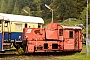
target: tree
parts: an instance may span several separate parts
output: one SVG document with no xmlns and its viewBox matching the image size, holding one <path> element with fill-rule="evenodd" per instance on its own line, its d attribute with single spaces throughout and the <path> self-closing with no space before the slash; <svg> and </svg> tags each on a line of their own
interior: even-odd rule
<svg viewBox="0 0 90 60">
<path fill-rule="evenodd" d="M 87 12 L 86 8 L 86 6 L 82 12 L 81 11 L 81 16 L 80 17 L 84 22 L 86 25 L 86 10 Z M 89 2 L 88 9 L 88 20 L 89 22 L 88 23 L 90 24 L 90 4 Z"/>
<path fill-rule="evenodd" d="M 54 0 L 51 6 L 54 10 L 55 14 L 55 18 L 58 19 L 64 20 L 70 17 L 74 17 L 75 13 L 74 15 L 75 10 L 74 7 L 74 2 L 71 0 Z"/>
<path fill-rule="evenodd" d="M 90 25 L 90 4 L 89 2 L 88 9 L 88 15 L 89 21 L 88 19 Z"/>
<path fill-rule="evenodd" d="M 76 9 L 76 16 L 79 20 L 80 16 L 80 15 L 83 10 L 86 6 L 86 1 L 88 0 L 74 0 L 74 4 Z"/>
<path fill-rule="evenodd" d="M 26 16 L 31 15 L 30 12 L 30 8 L 27 6 L 23 7 L 23 9 L 21 11 L 21 15 L 28 15 Z M 29 13 L 24 12 L 27 11 Z"/>
<path fill-rule="evenodd" d="M 7 8 L 7 4 L 8 0 L 2 0 L 0 4 L 1 4 L 1 6 L 0 10 L 1 8 L 0 12 L 5 13 L 6 13 Z"/>
<path fill-rule="evenodd" d="M 1 9 L 1 4 L 0 5 L 0 11 Z M 2 1 L 3 0 L 0 0 L 1 3 Z"/>
<path fill-rule="evenodd" d="M 8 1 L 7 5 L 8 3 L 6 13 L 10 13 L 8 14 L 12 13 L 12 12 L 14 8 L 15 2 L 17 0 L 8 0 Z"/>
<path fill-rule="evenodd" d="M 51 19 L 52 16 L 51 11 L 52 10 L 47 9 L 45 6 L 45 4 L 49 5 L 54 11 L 54 19 L 57 20 L 64 20 L 68 18 L 74 18 L 72 17 L 79 19 L 82 11 L 83 11 L 86 6 L 86 0 L 0 0 L 1 4 L 0 2 L 0 12 L 7 13 L 20 14 L 27 15 L 29 15 L 25 13 L 21 10 L 24 9 L 30 10 L 30 15 L 34 16 L 38 16 L 43 18 L 44 19 Z M 89 2 L 90 4 L 90 0 L 88 0 Z"/>
<path fill-rule="evenodd" d="M 15 3 L 14 10 L 13 9 L 12 14 L 19 14 L 20 13 L 19 9 Z"/>
<path fill-rule="evenodd" d="M 15 3 L 14 8 L 12 12 L 12 14 L 20 14 L 20 11 L 21 9 L 19 4 L 21 3 L 19 1 L 21 0 L 16 0 Z"/>
</svg>

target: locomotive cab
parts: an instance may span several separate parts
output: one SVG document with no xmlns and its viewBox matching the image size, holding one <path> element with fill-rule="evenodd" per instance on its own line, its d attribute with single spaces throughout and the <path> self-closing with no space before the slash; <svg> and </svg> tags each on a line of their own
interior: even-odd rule
<svg viewBox="0 0 90 60">
<path fill-rule="evenodd" d="M 82 28 L 74 26 L 63 26 L 63 31 L 64 35 L 63 33 L 64 41 L 64 50 L 67 51 L 69 50 L 80 51 L 82 50 L 82 31 L 81 33 Z"/>
</svg>

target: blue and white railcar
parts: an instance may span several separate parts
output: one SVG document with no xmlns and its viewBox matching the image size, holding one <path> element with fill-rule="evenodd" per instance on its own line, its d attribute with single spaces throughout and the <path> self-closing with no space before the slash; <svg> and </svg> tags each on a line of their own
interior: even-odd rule
<svg viewBox="0 0 90 60">
<path fill-rule="evenodd" d="M 38 17 L 28 16 L 18 15 L 8 14 L 0 13 L 1 16 L 7 17 L 10 21 L 9 31 L 8 30 L 7 26 L 6 28 L 5 26 L 5 32 L 9 32 L 11 32 L 11 40 L 19 40 L 17 39 L 21 36 L 22 37 L 23 28 L 26 27 L 30 28 L 28 27 L 33 28 L 39 28 L 43 26 L 41 25 L 45 22 L 44 21 L 42 18 Z M 9 34 L 5 33 L 5 35 L 4 39 L 7 40 L 8 40 L 8 35 Z"/>
</svg>

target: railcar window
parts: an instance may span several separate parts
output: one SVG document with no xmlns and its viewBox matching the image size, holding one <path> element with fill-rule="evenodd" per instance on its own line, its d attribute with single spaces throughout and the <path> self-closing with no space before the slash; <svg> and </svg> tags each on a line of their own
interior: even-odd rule
<svg viewBox="0 0 90 60">
<path fill-rule="evenodd" d="M 63 29 L 59 29 L 59 36 L 63 36 Z"/>
<path fill-rule="evenodd" d="M 0 20 L 0 25 L 2 23 Z"/>
<path fill-rule="evenodd" d="M 5 27 L 9 26 L 8 25 L 8 21 L 5 21 Z"/>
<path fill-rule="evenodd" d="M 5 21 L 5 23 L 8 23 L 8 21 Z"/>
<path fill-rule="evenodd" d="M 69 38 L 73 38 L 73 31 L 70 31 L 69 34 Z"/>
<path fill-rule="evenodd" d="M 16 24 L 16 30 L 22 30 L 22 24 Z"/>
<path fill-rule="evenodd" d="M 0 28 L 1 30 L 2 21 L 0 21 Z"/>
<path fill-rule="evenodd" d="M 25 28 L 27 28 L 27 23 L 25 23 Z"/>
<path fill-rule="evenodd" d="M 40 25 L 38 25 L 38 28 L 40 28 Z"/>
</svg>

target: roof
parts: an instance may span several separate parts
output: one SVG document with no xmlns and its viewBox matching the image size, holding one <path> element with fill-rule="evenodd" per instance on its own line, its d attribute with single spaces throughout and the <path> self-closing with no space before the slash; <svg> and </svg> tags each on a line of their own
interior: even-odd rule
<svg viewBox="0 0 90 60">
<path fill-rule="evenodd" d="M 73 26 L 62 26 L 64 30 L 65 29 L 83 29 L 81 27 Z"/>
<path fill-rule="evenodd" d="M 44 20 L 42 18 L 38 17 L 28 16 L 20 15 L 8 14 L 0 13 L 0 16 L 6 17 L 11 21 L 23 22 L 27 22 L 38 23 L 44 23 Z"/>
<path fill-rule="evenodd" d="M 8 18 L 0 15 L 0 20 L 3 20 L 10 21 Z"/>
</svg>

